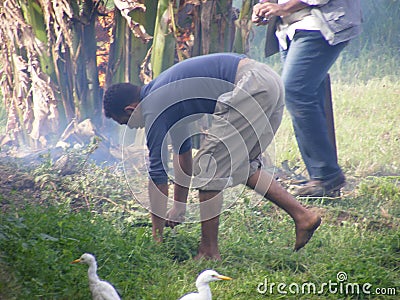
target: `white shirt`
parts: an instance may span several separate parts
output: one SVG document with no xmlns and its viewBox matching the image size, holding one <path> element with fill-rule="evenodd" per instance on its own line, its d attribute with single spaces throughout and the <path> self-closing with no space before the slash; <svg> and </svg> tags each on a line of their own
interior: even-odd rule
<svg viewBox="0 0 400 300">
<path fill-rule="evenodd" d="M 313 15 L 310 15 L 305 17 L 301 20 L 297 22 L 290 24 L 279 24 L 277 27 L 276 35 L 279 41 L 280 46 L 285 50 L 287 49 L 287 39 L 292 40 L 295 34 L 296 30 L 321 30 L 323 24 L 320 19 Z M 290 0 L 278 0 L 278 4 L 282 4 L 287 2 Z"/>
</svg>

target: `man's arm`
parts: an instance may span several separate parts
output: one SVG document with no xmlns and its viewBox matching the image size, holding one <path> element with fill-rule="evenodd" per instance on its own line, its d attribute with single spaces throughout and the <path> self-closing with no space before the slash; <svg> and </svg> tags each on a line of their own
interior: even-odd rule
<svg viewBox="0 0 400 300">
<path fill-rule="evenodd" d="M 168 184 L 158 184 L 154 183 L 150 178 L 149 181 L 148 188 L 149 192 L 150 204 L 151 209 L 152 229 L 152 233 L 154 240 L 158 242 L 162 242 L 163 231 L 165 224 L 165 219 L 167 207 L 168 197 Z"/>
<path fill-rule="evenodd" d="M 165 225 L 172 227 L 172 228 L 183 222 L 186 210 L 186 205 L 192 170 L 192 151 L 190 150 L 182 154 L 174 154 L 174 160 L 173 162 L 175 175 L 174 196 L 174 203 L 172 208 L 166 214 L 168 199 L 168 184 L 156 184 L 150 178 L 148 188 L 151 208 L 152 226 L 152 232 L 154 240 L 162 243 L 163 232 Z"/>
<path fill-rule="evenodd" d="M 192 172 L 192 153 L 191 149 L 185 153 L 179 154 L 174 154 L 173 164 L 175 177 L 174 192 L 174 203 L 172 208 L 168 211 L 167 216 L 168 219 L 166 224 L 172 228 L 184 221 L 186 210 L 186 205 L 191 178 Z"/>
<path fill-rule="evenodd" d="M 163 232 L 165 225 L 168 197 L 168 176 L 164 168 L 167 162 L 163 162 L 162 157 L 166 158 L 167 154 L 166 153 L 163 157 L 162 152 L 167 153 L 167 144 L 162 144 L 167 134 L 167 129 L 164 125 L 161 118 L 158 118 L 150 125 L 146 123 L 146 130 L 147 146 L 149 150 L 149 175 L 150 177 L 148 185 L 148 193 L 150 202 L 150 206 L 152 223 L 152 232 L 154 240 L 158 242 L 162 242 Z"/>
</svg>

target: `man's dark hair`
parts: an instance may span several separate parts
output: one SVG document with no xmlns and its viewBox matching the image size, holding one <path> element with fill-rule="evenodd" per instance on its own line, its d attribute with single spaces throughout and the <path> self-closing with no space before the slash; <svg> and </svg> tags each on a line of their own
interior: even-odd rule
<svg viewBox="0 0 400 300">
<path fill-rule="evenodd" d="M 111 85 L 104 94 L 103 99 L 103 105 L 105 116 L 110 119 L 112 116 L 116 116 L 124 113 L 124 108 L 130 104 L 140 101 L 140 87 L 133 85 L 129 83 L 119 83 Z"/>
</svg>

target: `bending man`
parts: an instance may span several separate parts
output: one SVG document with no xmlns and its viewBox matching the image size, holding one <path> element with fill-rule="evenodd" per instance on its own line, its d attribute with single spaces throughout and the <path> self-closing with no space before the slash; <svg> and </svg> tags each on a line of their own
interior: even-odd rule
<svg viewBox="0 0 400 300">
<path fill-rule="evenodd" d="M 126 83 L 112 85 L 104 94 L 104 108 L 106 116 L 121 124 L 126 124 L 132 128 L 145 127 L 149 157 L 149 194 L 152 218 L 154 240 L 162 241 L 163 230 L 165 225 L 173 227 L 183 221 L 190 182 L 199 191 L 201 226 L 202 235 L 197 258 L 220 259 L 218 244 L 219 217 L 222 205 L 222 190 L 240 184 L 245 184 L 286 211 L 294 219 L 296 235 L 295 250 L 302 248 L 309 240 L 321 221 L 319 216 L 304 207 L 262 168 L 261 155 L 270 143 L 280 124 L 284 105 L 284 89 L 280 77 L 266 65 L 247 58 L 243 55 L 227 53 L 200 56 L 185 60 L 169 68 L 148 84 L 143 86 L 136 86 Z M 211 125 L 205 138 L 193 161 L 189 125 L 204 115 L 211 116 Z M 168 189 L 168 174 L 167 161 L 169 140 L 174 152 L 174 205 L 167 213 Z"/>
</svg>

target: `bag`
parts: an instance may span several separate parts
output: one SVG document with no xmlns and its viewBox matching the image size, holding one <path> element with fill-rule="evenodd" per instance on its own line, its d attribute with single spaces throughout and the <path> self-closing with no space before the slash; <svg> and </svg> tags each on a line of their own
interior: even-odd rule
<svg viewBox="0 0 400 300">
<path fill-rule="evenodd" d="M 276 16 L 272 16 L 269 20 L 267 27 L 266 37 L 265 48 L 265 57 L 268 57 L 279 52 L 279 43 L 278 39 L 275 34 L 277 25 L 280 18 L 280 17 Z"/>
<path fill-rule="evenodd" d="M 272 16 L 269 20 L 267 26 L 266 36 L 265 49 L 265 57 L 268 57 L 279 52 L 279 42 L 275 34 L 278 22 L 280 21 L 280 17 L 276 16 Z M 269 2 L 273 3 L 277 3 L 277 0 L 270 0 Z"/>
</svg>

